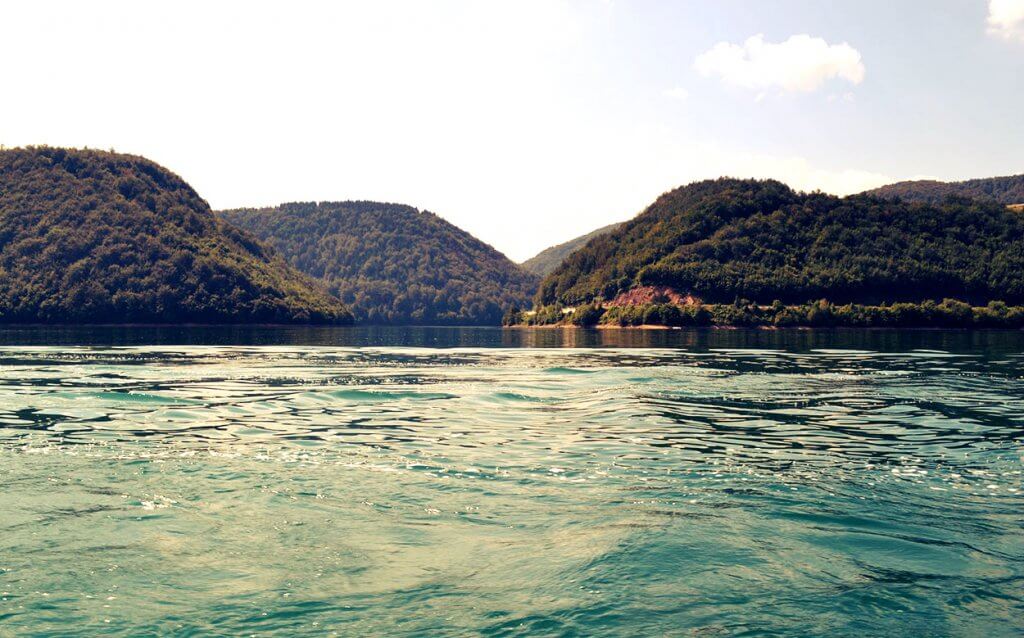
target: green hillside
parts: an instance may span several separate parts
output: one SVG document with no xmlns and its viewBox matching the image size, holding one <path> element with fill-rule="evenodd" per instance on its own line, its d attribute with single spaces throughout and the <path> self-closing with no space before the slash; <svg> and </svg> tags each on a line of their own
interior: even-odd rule
<svg viewBox="0 0 1024 638">
<path fill-rule="evenodd" d="M 248 234 L 232 228 L 215 217 L 204 200 L 178 176 L 141 157 L 106 152 L 52 148 L 27 148 L 0 151 L 0 321 L 56 323 L 309 323 L 347 323 L 353 318 L 343 305 Z"/>
<path fill-rule="evenodd" d="M 612 232 L 619 227 L 621 223 L 608 225 L 581 236 L 568 241 L 548 248 L 520 264 L 522 268 L 540 277 L 545 276 L 556 269 L 564 261 L 566 257 L 585 245 L 593 238 Z"/>
<path fill-rule="evenodd" d="M 1008 205 L 1024 203 L 1024 175 L 975 179 L 958 182 L 945 182 L 930 180 L 906 181 L 888 185 L 872 190 L 865 193 L 882 197 L 898 197 L 908 201 L 931 203 L 939 203 L 952 196 L 987 199 Z"/>
<path fill-rule="evenodd" d="M 328 288 L 352 308 L 358 320 L 373 323 L 498 325 L 506 308 L 525 305 L 536 289 L 537 278 L 518 267 L 500 252 L 434 214 L 403 205 L 362 201 L 291 203 L 272 208 L 222 211 L 223 219 L 250 232 L 277 248 L 296 268 L 323 281 Z"/>
<path fill-rule="evenodd" d="M 1024 217 L 999 203 L 958 199 L 938 205 L 906 202 L 865 195 L 841 198 L 819 193 L 798 193 L 775 181 L 721 179 L 691 184 L 664 194 L 641 214 L 612 233 L 599 237 L 568 257 L 562 265 L 543 280 L 535 300 L 538 306 L 559 305 L 573 306 L 613 298 L 639 286 L 664 287 L 681 294 L 690 294 L 707 303 L 731 303 L 740 298 L 767 305 L 776 300 L 793 305 L 825 298 L 833 302 L 869 304 L 951 298 L 977 303 L 999 300 L 1014 304 L 1024 301 Z"/>
</svg>

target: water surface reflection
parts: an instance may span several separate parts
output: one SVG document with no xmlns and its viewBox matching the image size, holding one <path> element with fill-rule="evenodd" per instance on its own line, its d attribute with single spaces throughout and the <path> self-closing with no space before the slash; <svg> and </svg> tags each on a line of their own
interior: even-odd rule
<svg viewBox="0 0 1024 638">
<path fill-rule="evenodd" d="M 1024 565 L 1021 437 L 1024 432 L 1023 345 L 1017 332 L 631 331 L 440 329 L 96 329 L 67 332 L 0 330 L 0 338 L 27 342 L 0 348 L 0 635 L 195 634 L 586 636 L 657 635 L 1020 635 Z"/>
</svg>

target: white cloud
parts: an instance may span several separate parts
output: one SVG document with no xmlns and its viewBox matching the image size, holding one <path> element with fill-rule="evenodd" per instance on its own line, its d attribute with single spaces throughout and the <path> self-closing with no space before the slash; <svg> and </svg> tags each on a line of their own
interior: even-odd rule
<svg viewBox="0 0 1024 638">
<path fill-rule="evenodd" d="M 837 93 L 832 93 L 828 95 L 827 100 L 829 102 L 843 102 L 850 103 L 855 102 L 856 99 L 854 94 L 848 91 L 841 94 Z"/>
<path fill-rule="evenodd" d="M 1024 0 L 989 0 L 988 11 L 988 17 L 989 33 L 1010 39 L 1019 39 L 1024 40 Z"/>
<path fill-rule="evenodd" d="M 700 153 L 704 171 L 698 170 L 694 174 L 704 173 L 707 178 L 727 175 L 742 178 L 767 178 L 779 180 L 798 190 L 810 191 L 818 190 L 841 196 L 858 193 L 899 180 L 885 174 L 853 168 L 833 169 L 814 165 L 808 159 L 798 156 L 781 156 L 718 148 L 712 145 L 703 147 Z"/>
<path fill-rule="evenodd" d="M 756 159 L 756 164 L 749 169 L 750 175 L 778 179 L 799 190 L 821 190 L 825 192 L 840 195 L 847 195 L 864 191 L 897 181 L 887 175 L 875 172 L 857 169 L 830 170 L 812 166 L 805 158 L 797 157 L 774 158 L 762 157 Z"/>
<path fill-rule="evenodd" d="M 672 98 L 676 100 L 683 101 L 687 100 L 689 96 L 689 92 L 685 88 L 679 87 L 675 87 L 665 91 L 664 94 L 666 96 Z"/>
<path fill-rule="evenodd" d="M 865 74 L 865 67 L 861 60 L 861 54 L 847 43 L 829 45 L 825 40 L 804 34 L 795 35 L 780 43 L 765 42 L 763 35 L 759 34 L 747 39 L 742 45 L 722 42 L 696 57 L 694 68 L 705 77 L 717 76 L 726 84 L 747 89 L 763 90 L 777 88 L 785 91 L 808 92 L 816 90 L 830 79 L 839 78 L 856 85 L 862 82 Z"/>
</svg>

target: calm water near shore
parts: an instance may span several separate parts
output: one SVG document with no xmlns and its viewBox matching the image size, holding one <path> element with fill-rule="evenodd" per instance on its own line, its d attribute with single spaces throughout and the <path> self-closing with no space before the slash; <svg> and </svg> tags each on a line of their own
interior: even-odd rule
<svg viewBox="0 0 1024 638">
<path fill-rule="evenodd" d="M 1 328 L 0 350 L 0 636 L 172 635 L 645 636 L 663 635 L 1018 636 L 1024 631 L 1024 333 L 991 331 L 632 331 L 393 328 Z"/>
</svg>

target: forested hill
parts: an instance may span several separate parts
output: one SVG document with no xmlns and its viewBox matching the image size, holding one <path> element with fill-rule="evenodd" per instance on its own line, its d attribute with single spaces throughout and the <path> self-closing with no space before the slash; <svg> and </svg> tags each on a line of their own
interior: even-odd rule
<svg viewBox="0 0 1024 638">
<path fill-rule="evenodd" d="M 975 179 L 958 182 L 944 182 L 931 180 L 905 181 L 884 186 L 865 193 L 882 197 L 898 197 L 908 201 L 914 201 L 930 203 L 939 203 L 952 196 L 988 199 L 1007 205 L 1016 204 L 1024 204 L 1024 175 Z"/>
<path fill-rule="evenodd" d="M 542 283 L 536 299 L 537 305 L 572 305 L 614 297 L 637 286 L 662 286 L 712 302 L 733 302 L 738 298 L 763 303 L 797 303 L 824 298 L 834 302 L 872 303 L 952 298 L 970 301 L 1000 300 L 1012 303 L 1024 302 L 1024 216 L 998 203 L 961 199 L 935 205 L 890 200 L 864 195 L 841 198 L 819 193 L 800 194 L 775 181 L 722 179 L 691 184 L 664 194 L 646 210 L 616 231 L 596 239 L 572 255 Z"/>
<path fill-rule="evenodd" d="M 353 308 L 358 320 L 373 323 L 456 324 L 499 325 L 504 311 L 511 306 L 526 306 L 539 281 L 495 249 L 430 212 L 422 212 L 410 206 L 362 201 L 342 202 L 292 203 L 273 208 L 225 211 L 221 214 L 227 221 L 249 231 L 273 245 L 297 268 L 324 281 L 330 290 Z"/>
<path fill-rule="evenodd" d="M 557 268 L 564 261 L 566 257 L 585 245 L 593 238 L 609 233 L 618 228 L 622 223 L 616 223 L 595 230 L 591 232 L 563 243 L 548 248 L 520 264 L 522 268 L 540 277 L 545 276 Z"/>
<path fill-rule="evenodd" d="M 152 323 L 178 322 L 215 323 L 350 322 L 352 317 L 343 305 L 250 236 L 219 221 L 206 204 L 182 179 L 144 158 L 107 152 L 50 148 L 26 148 L 0 151 L 0 322 L 61 323 Z"/>
</svg>

